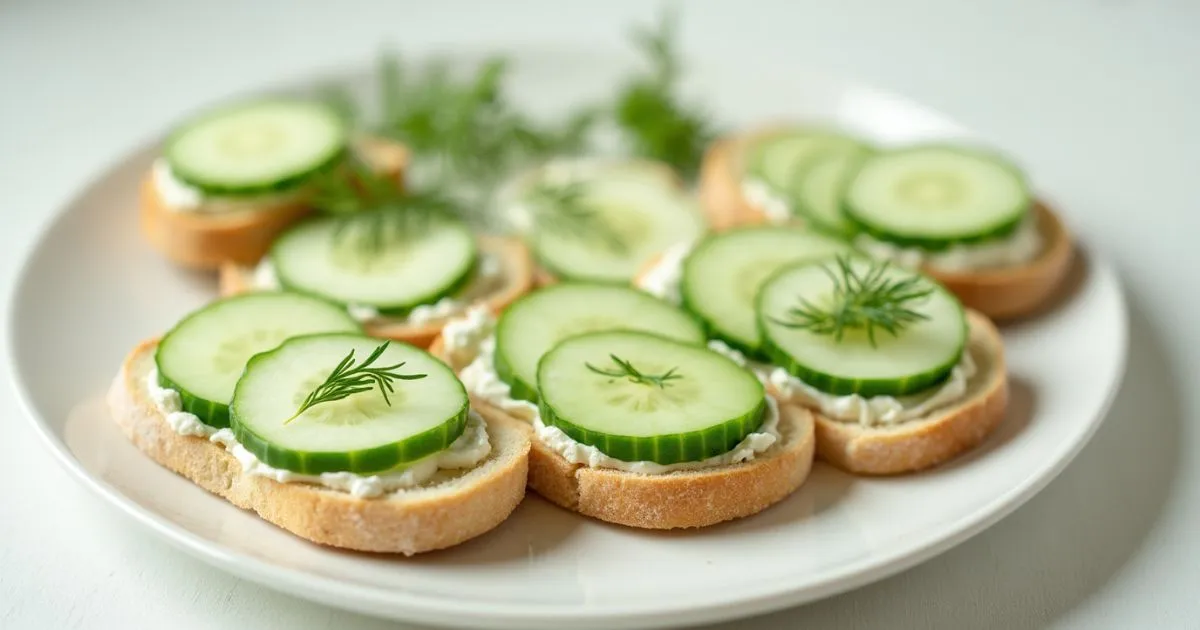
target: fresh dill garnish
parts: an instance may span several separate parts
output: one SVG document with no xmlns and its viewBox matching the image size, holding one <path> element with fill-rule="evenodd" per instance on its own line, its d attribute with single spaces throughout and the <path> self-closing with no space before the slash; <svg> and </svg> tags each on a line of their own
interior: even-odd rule
<svg viewBox="0 0 1200 630">
<path fill-rule="evenodd" d="M 637 27 L 632 33 L 631 40 L 648 62 L 651 69 L 630 79 L 620 91 L 614 107 L 613 115 L 617 125 L 624 133 L 637 154 L 669 164 L 687 178 L 695 178 L 706 148 L 717 134 L 707 116 L 681 100 L 677 92 L 682 69 L 676 48 L 678 16 L 674 11 L 666 11 L 656 28 Z"/>
<path fill-rule="evenodd" d="M 534 186 L 528 194 L 528 202 L 534 214 L 531 218 L 538 228 L 582 240 L 597 240 L 605 247 L 614 253 L 620 255 L 627 253 L 630 247 L 626 240 L 605 218 L 601 213 L 587 203 L 586 183 L 576 181 L 563 184 L 553 184 L 541 182 Z"/>
<path fill-rule="evenodd" d="M 591 371 L 598 374 L 614 378 L 625 378 L 634 383 L 659 387 L 663 389 L 670 385 L 670 381 L 682 378 L 682 375 L 678 374 L 678 368 L 674 367 L 660 375 L 645 374 L 633 366 L 630 362 L 619 357 L 614 354 L 609 354 L 610 358 L 617 368 L 600 368 L 585 362 L 585 366 Z"/>
<path fill-rule="evenodd" d="M 832 281 L 834 290 L 827 303 L 819 305 L 801 297 L 799 306 L 789 309 L 785 320 L 771 318 L 777 323 L 788 328 L 805 330 L 814 334 L 833 337 L 839 343 L 847 330 L 864 330 L 871 346 L 876 346 L 876 328 L 896 336 L 906 327 L 918 321 L 928 320 L 929 316 L 912 308 L 927 299 L 935 289 L 919 276 L 914 275 L 902 278 L 887 277 L 886 272 L 890 266 L 888 262 L 871 261 L 864 274 L 854 269 L 852 258 L 839 255 L 833 265 L 821 267 Z"/>
<path fill-rule="evenodd" d="M 415 380 L 426 378 L 427 374 L 402 374 L 396 371 L 404 366 L 405 362 L 383 367 L 371 367 L 387 348 L 390 342 L 386 341 L 373 350 L 366 360 L 356 366 L 354 359 L 355 353 L 352 349 L 330 373 L 323 382 L 309 394 L 294 415 L 284 421 L 285 426 L 309 409 L 317 405 L 344 399 L 352 395 L 378 389 L 388 407 L 392 404 L 388 393 L 394 393 L 393 380 Z"/>
</svg>

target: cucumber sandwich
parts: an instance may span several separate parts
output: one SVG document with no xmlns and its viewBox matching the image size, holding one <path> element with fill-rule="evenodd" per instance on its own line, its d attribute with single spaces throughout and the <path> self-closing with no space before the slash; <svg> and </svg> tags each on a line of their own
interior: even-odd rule
<svg viewBox="0 0 1200 630">
<path fill-rule="evenodd" d="M 128 356 L 107 397 L 114 418 L 134 444 L 162 465 L 235 504 L 299 536 L 323 544 L 350 549 L 410 554 L 454 545 L 490 530 L 506 518 L 523 497 L 527 472 L 528 428 L 502 418 L 487 420 L 472 410 L 463 384 L 447 366 L 423 350 L 407 344 L 366 336 L 342 307 L 327 300 L 296 292 L 270 291 L 217 300 L 187 316 L 159 340 L 144 341 Z"/>
<path fill-rule="evenodd" d="M 224 295 L 282 288 L 316 296 L 341 306 L 363 324 L 370 335 L 401 340 L 424 348 L 437 336 L 446 320 L 479 303 L 497 312 L 528 289 L 532 281 L 532 264 L 526 247 L 515 238 L 475 235 L 462 220 L 434 208 L 387 206 L 346 215 L 328 215 L 309 218 L 286 230 L 255 268 L 229 264 L 221 268 L 221 290 Z"/>
<path fill-rule="evenodd" d="M 1034 197 L 1023 173 L 1004 156 L 971 145 L 946 143 L 874 148 L 850 136 L 823 128 L 781 127 L 723 139 L 711 147 L 702 170 L 701 193 L 704 206 L 714 227 L 764 222 L 799 222 L 853 241 L 865 254 L 912 269 L 920 269 L 943 283 L 968 306 L 994 318 L 1028 315 L 1050 299 L 1070 264 L 1072 245 L 1059 219 Z"/>
<path fill-rule="evenodd" d="M 528 422 L 534 429 L 529 486 L 556 504 L 592 517 L 629 526 L 660 529 L 704 526 L 756 513 L 790 495 L 807 477 L 813 453 L 812 415 L 801 408 L 778 405 L 755 376 L 729 358 L 706 347 L 706 335 L 700 322 L 688 313 L 638 290 L 600 283 L 562 282 L 533 292 L 515 301 L 497 320 L 478 310 L 448 324 L 431 350 L 456 368 L 483 415 L 489 418 L 509 417 Z"/>
<path fill-rule="evenodd" d="M 824 233 L 792 225 L 742 227 L 712 235 L 679 259 L 663 258 L 640 275 L 635 285 L 667 302 L 678 302 L 706 323 L 711 347 L 750 369 L 781 400 L 809 408 L 817 414 L 817 454 L 850 471 L 869 473 L 900 473 L 934 465 L 978 443 L 1002 418 L 1007 391 L 1002 348 L 997 330 L 986 317 L 965 309 L 956 297 L 931 277 L 865 256 Z M 672 288 L 653 280 L 672 274 L 682 279 Z"/>
<path fill-rule="evenodd" d="M 516 229 L 525 237 L 545 278 L 627 284 L 650 259 L 674 244 L 691 242 L 700 237 L 706 228 L 701 210 L 668 167 L 653 162 L 639 161 L 616 162 L 560 160 L 521 175 L 499 195 L 501 210 Z"/>
<path fill-rule="evenodd" d="M 260 258 L 276 234 L 308 212 L 318 180 L 339 174 L 347 163 L 360 161 L 399 187 L 408 156 L 405 147 L 383 139 L 352 137 L 341 117 L 329 107 L 313 101 L 279 98 L 236 103 L 202 113 L 184 122 L 170 134 L 141 187 L 141 220 L 143 231 L 152 245 L 170 260 L 190 267 L 213 268 L 227 261 L 252 263 Z"/>
</svg>

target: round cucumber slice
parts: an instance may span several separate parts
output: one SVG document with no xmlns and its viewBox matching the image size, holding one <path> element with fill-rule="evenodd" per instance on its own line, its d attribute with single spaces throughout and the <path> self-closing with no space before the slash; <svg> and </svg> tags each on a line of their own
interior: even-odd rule
<svg viewBox="0 0 1200 630">
<path fill-rule="evenodd" d="M 766 135 L 753 142 L 748 150 L 747 175 L 758 179 L 770 188 L 785 196 L 790 192 L 793 181 L 802 165 L 816 155 L 829 150 L 848 150 L 862 145 L 859 141 L 843 134 L 820 128 L 794 128 Z"/>
<path fill-rule="evenodd" d="M 832 258 L 838 254 L 853 251 L 849 244 L 832 236 L 794 226 L 756 226 L 735 229 L 709 236 L 696 247 L 684 263 L 681 284 L 681 296 L 684 307 L 699 317 L 708 327 L 712 335 L 750 356 L 759 358 L 760 334 L 755 314 L 755 297 L 765 280 L 782 267 L 799 262 Z"/>
<path fill-rule="evenodd" d="M 348 141 L 347 131 L 337 113 L 318 103 L 303 101 L 270 100 L 236 105 L 205 114 L 183 126 L 169 138 L 165 151 L 165 157 L 175 177 L 207 193 L 217 195 L 242 195 L 276 191 L 290 187 L 337 162 L 344 154 Z"/>
<path fill-rule="evenodd" d="M 697 239 L 705 229 L 705 224 L 696 202 L 676 187 L 618 174 L 608 178 L 595 178 L 556 189 L 546 197 L 528 200 L 538 213 L 529 239 L 532 249 L 539 262 L 559 278 L 600 282 L 627 283 L 655 256 L 672 245 Z"/>
<path fill-rule="evenodd" d="M 595 447 L 607 455 L 625 461 L 650 461 L 662 464 L 698 461 L 728 452 L 761 425 L 766 404 L 763 386 L 755 377 L 728 358 L 710 350 L 651 334 L 622 331 L 585 334 L 563 341 L 544 356 L 537 370 L 542 422 L 559 428 L 574 440 Z"/>
<path fill-rule="evenodd" d="M 1024 176 L 1015 166 L 996 154 L 970 148 L 941 145 L 927 145 L 875 154 L 863 162 L 846 189 L 843 201 L 846 216 L 863 230 L 880 240 L 931 250 L 943 249 L 955 243 L 980 241 L 1004 236 L 1017 228 L 1031 207 L 1031 194 Z"/>
<path fill-rule="evenodd" d="M 855 225 L 844 216 L 841 203 L 844 189 L 856 170 L 870 153 L 870 149 L 860 144 L 826 151 L 817 155 L 801 169 L 799 175 L 792 181 L 791 196 L 795 201 L 797 211 L 815 227 L 846 237 L 852 236 L 856 230 Z"/>
<path fill-rule="evenodd" d="M 384 472 L 448 448 L 465 430 L 469 409 L 467 391 L 449 367 L 428 353 L 407 344 L 386 341 L 357 334 L 320 334 L 292 338 L 273 350 L 253 357 L 239 380 L 231 404 L 231 428 L 240 443 L 266 465 L 305 474 L 345 471 L 360 474 Z M 342 398 L 316 404 L 297 414 L 314 390 L 332 381 L 331 374 L 340 366 L 344 375 L 353 374 L 355 369 L 372 369 L 396 375 L 385 397 L 378 381 Z"/>
<path fill-rule="evenodd" d="M 811 386 L 832 394 L 888 395 L 897 396 L 921 391 L 942 382 L 962 357 L 968 333 L 963 307 L 951 293 L 928 277 L 888 264 L 857 257 L 791 266 L 780 271 L 763 285 L 758 298 L 758 318 L 764 334 L 764 349 L 772 361 Z M 886 307 L 886 302 L 867 302 L 864 287 L 873 288 L 876 296 L 891 287 L 894 295 L 908 291 L 927 292 L 926 296 L 901 303 L 920 317 L 899 327 L 895 335 L 876 325 L 873 342 L 865 326 L 845 327 L 840 338 L 829 329 L 819 330 L 810 323 L 799 327 L 794 308 L 803 307 L 809 314 L 815 310 L 833 317 L 852 312 L 838 309 L 848 300 L 858 299 L 860 314 Z M 848 287 L 854 297 L 840 297 L 837 292 Z"/>
<path fill-rule="evenodd" d="M 465 223 L 443 214 L 432 212 L 416 214 L 410 209 L 384 209 L 341 217 L 322 217 L 309 219 L 288 230 L 272 246 L 270 256 L 281 284 L 286 288 L 319 296 L 340 303 L 372 306 L 384 314 L 402 314 L 418 305 L 432 303 L 453 292 L 470 279 L 477 258 L 477 247 L 474 235 Z"/>
<path fill-rule="evenodd" d="M 583 333 L 619 329 L 652 332 L 687 343 L 702 345 L 706 338 L 702 328 L 698 322 L 682 310 L 635 289 L 610 285 L 582 283 L 560 283 L 531 293 L 517 300 L 506 309 L 497 322 L 496 331 L 495 369 L 500 378 L 511 386 L 512 397 L 533 401 L 537 400 L 537 366 L 543 355 L 563 339 Z"/>
<path fill-rule="evenodd" d="M 229 405 L 235 385 L 250 357 L 275 347 L 288 338 L 311 333 L 337 331 L 360 331 L 359 325 L 339 306 L 320 299 L 288 292 L 256 292 L 216 301 L 185 317 L 163 337 L 157 348 L 155 358 L 160 386 L 179 391 L 183 410 L 195 415 L 204 423 L 219 428 L 229 426 Z"/>
</svg>

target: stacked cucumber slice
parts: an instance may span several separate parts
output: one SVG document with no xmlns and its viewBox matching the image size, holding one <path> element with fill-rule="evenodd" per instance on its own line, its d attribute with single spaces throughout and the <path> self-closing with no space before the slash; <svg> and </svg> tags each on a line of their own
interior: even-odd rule
<svg viewBox="0 0 1200 630">
<path fill-rule="evenodd" d="M 947 144 L 923 144 L 879 151 L 852 137 L 823 129 L 797 128 L 769 133 L 752 142 L 746 153 L 745 177 L 761 184 L 785 201 L 793 214 L 818 229 L 850 239 L 863 231 L 879 241 L 931 251 L 943 250 L 957 244 L 968 244 L 1004 238 L 1012 234 L 1029 214 L 1033 199 L 1023 173 L 1001 155 L 970 146 Z"/>
<path fill-rule="evenodd" d="M 534 254 L 542 266 L 560 278 L 600 282 L 627 283 L 656 255 L 676 243 L 694 241 L 705 231 L 704 221 L 696 203 L 655 165 L 615 163 L 592 169 L 575 169 L 553 177 L 556 171 L 543 169 L 540 176 L 526 179 L 516 201 L 531 217 L 527 237 Z"/>
<path fill-rule="evenodd" d="M 995 154 L 974 149 L 944 145 L 927 145 L 880 153 L 863 162 L 845 192 L 843 202 L 846 217 L 861 229 L 881 240 L 928 250 L 944 249 L 956 243 L 977 242 L 1006 236 L 1015 230 L 1031 209 L 1031 195 L 1023 175 L 1013 166 Z"/>
<path fill-rule="evenodd" d="M 340 304 L 370 306 L 384 314 L 401 315 L 418 305 L 432 303 L 454 292 L 471 279 L 478 256 L 475 237 L 466 224 L 443 213 L 415 208 L 384 208 L 352 215 L 309 219 L 288 230 L 273 245 L 269 255 L 281 285 L 288 289 L 315 295 Z"/>
<path fill-rule="evenodd" d="M 760 334 L 755 315 L 755 299 L 762 284 L 779 269 L 798 262 L 828 259 L 837 254 L 852 251 L 848 243 L 832 236 L 795 226 L 755 226 L 735 229 L 709 236 L 698 245 L 684 263 L 681 285 L 681 295 L 683 306 L 701 319 L 715 337 L 751 356 L 760 357 Z"/>
<path fill-rule="evenodd" d="M 187 316 L 166 334 L 158 345 L 155 358 L 160 386 L 179 391 L 183 410 L 195 415 L 206 424 L 219 428 L 229 426 L 229 404 L 247 361 L 254 355 L 273 348 L 289 337 L 312 333 L 336 331 L 355 332 L 360 328 L 342 309 L 324 300 L 287 292 L 261 292 L 219 300 Z"/>
<path fill-rule="evenodd" d="M 511 395 L 515 398 L 537 401 L 538 363 L 549 350 L 566 338 L 585 333 L 620 329 L 653 333 L 700 347 L 705 341 L 704 330 L 697 321 L 682 311 L 643 292 L 626 287 L 586 283 L 561 283 L 531 293 L 517 300 L 506 309 L 497 323 L 495 335 L 495 369 L 500 378 L 511 387 Z"/>
<path fill-rule="evenodd" d="M 807 384 L 831 394 L 887 395 L 896 396 L 922 391 L 946 379 L 963 354 L 968 332 L 963 307 L 951 293 L 925 276 L 890 265 L 858 257 L 786 266 L 764 284 L 758 296 L 757 316 L 763 335 L 763 349 L 772 361 Z"/>
<path fill-rule="evenodd" d="M 383 472 L 446 449 L 464 432 L 469 410 L 468 397 L 462 384 L 446 365 L 424 351 L 405 344 L 392 343 L 356 334 L 305 335 L 287 340 L 276 349 L 252 357 L 236 386 L 231 405 L 231 426 L 239 442 L 267 465 L 305 474 L 345 471 L 360 474 Z M 337 387 L 352 388 L 350 395 L 336 399 Z M 316 393 L 322 402 L 307 407 Z M 374 375 L 383 380 L 364 387 Z"/>
<path fill-rule="evenodd" d="M 557 427 L 578 442 L 596 447 L 604 454 L 625 461 L 648 461 L 666 465 L 690 461 L 699 461 L 728 452 L 762 424 L 766 402 L 763 386 L 749 373 L 727 358 L 708 349 L 643 332 L 612 331 L 579 335 L 566 340 L 551 349 L 541 361 L 537 371 L 542 422 Z"/>
<path fill-rule="evenodd" d="M 203 115 L 185 124 L 170 137 L 165 148 L 165 157 L 175 177 L 207 194 L 225 196 L 244 196 L 285 190 L 306 181 L 309 177 L 334 165 L 343 158 L 349 141 L 345 125 L 332 109 L 315 102 L 288 100 L 267 100 L 229 106 Z"/>
</svg>

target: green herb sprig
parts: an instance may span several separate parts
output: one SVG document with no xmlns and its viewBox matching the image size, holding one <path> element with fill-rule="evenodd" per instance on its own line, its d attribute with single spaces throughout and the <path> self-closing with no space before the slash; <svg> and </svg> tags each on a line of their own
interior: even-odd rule
<svg viewBox="0 0 1200 630">
<path fill-rule="evenodd" d="M 828 303 L 819 305 L 801 297 L 799 306 L 789 309 L 786 320 L 771 318 L 777 323 L 788 328 L 805 330 L 814 334 L 833 337 L 837 342 L 841 342 L 847 330 L 864 330 L 871 346 L 876 347 L 876 329 L 882 330 L 895 337 L 906 327 L 916 322 L 929 319 L 929 316 L 912 308 L 928 299 L 935 289 L 920 277 L 891 278 L 884 276 L 890 265 L 886 262 L 872 261 L 865 272 L 856 271 L 850 257 L 838 255 L 834 265 L 827 265 L 822 268 L 834 283 L 834 291 Z"/>
<path fill-rule="evenodd" d="M 653 375 L 642 372 L 635 367 L 628 361 L 621 358 L 614 354 L 609 354 L 610 358 L 617 368 L 599 368 L 586 361 L 585 366 L 591 371 L 598 374 L 614 378 L 625 378 L 634 383 L 653 386 L 663 389 L 670 385 L 670 381 L 679 379 L 683 377 L 678 372 L 678 368 L 674 367 L 660 375 Z"/>
<path fill-rule="evenodd" d="M 391 406 L 390 393 L 394 393 L 393 380 L 417 380 L 425 378 L 427 374 L 402 374 L 397 371 L 404 366 L 405 362 L 383 367 L 371 367 L 391 343 L 386 341 L 373 350 L 366 360 L 357 366 L 354 359 L 355 351 L 351 350 L 330 373 L 323 382 L 309 394 L 295 413 L 282 424 L 287 425 L 311 408 L 317 405 L 344 399 L 352 395 L 370 391 L 377 388 L 387 405 Z"/>
<path fill-rule="evenodd" d="M 581 240 L 597 240 L 613 253 L 620 255 L 627 254 L 630 246 L 626 238 L 609 223 L 601 213 L 586 203 L 586 183 L 574 182 L 558 185 L 541 182 L 530 191 L 528 199 L 533 211 L 533 221 L 542 229 Z"/>
<path fill-rule="evenodd" d="M 634 76 L 620 91 L 613 109 L 614 120 L 638 155 L 668 163 L 688 179 L 695 178 L 707 146 L 717 134 L 708 116 L 691 105 L 685 104 L 677 93 L 682 70 L 677 49 L 678 14 L 665 12 L 656 28 L 639 27 L 632 32 L 631 40 L 648 62 L 650 71 Z"/>
</svg>

